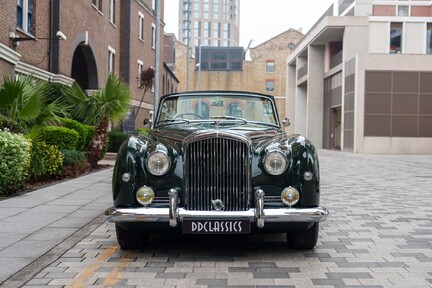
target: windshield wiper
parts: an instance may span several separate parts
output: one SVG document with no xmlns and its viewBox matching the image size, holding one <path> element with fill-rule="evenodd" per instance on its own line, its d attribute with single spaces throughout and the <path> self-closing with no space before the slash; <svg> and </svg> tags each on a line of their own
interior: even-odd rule
<svg viewBox="0 0 432 288">
<path fill-rule="evenodd" d="M 222 119 L 238 121 L 242 122 L 243 124 L 247 124 L 248 122 L 249 121 L 243 118 L 231 116 L 225 115 L 215 115 L 217 116 L 212 116 L 211 119 Z"/>
<path fill-rule="evenodd" d="M 170 125 L 182 123 L 188 124 L 191 122 L 187 119 L 164 119 L 166 120 L 161 120 L 156 123 L 156 125 Z"/>
</svg>

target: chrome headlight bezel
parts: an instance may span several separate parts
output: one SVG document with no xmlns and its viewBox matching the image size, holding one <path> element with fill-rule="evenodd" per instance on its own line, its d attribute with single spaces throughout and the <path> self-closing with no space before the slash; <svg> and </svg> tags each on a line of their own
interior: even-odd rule
<svg viewBox="0 0 432 288">
<path fill-rule="evenodd" d="M 165 151 L 161 150 L 157 150 L 148 154 L 148 155 L 145 162 L 146 168 L 148 172 L 155 176 L 162 176 L 166 174 L 169 170 L 171 166 L 171 161 L 168 155 Z"/>
<path fill-rule="evenodd" d="M 265 171 L 271 175 L 276 176 L 280 175 L 284 173 L 288 167 L 289 161 L 286 155 L 286 154 L 279 150 L 274 150 L 267 152 L 263 159 L 263 164 Z"/>
</svg>

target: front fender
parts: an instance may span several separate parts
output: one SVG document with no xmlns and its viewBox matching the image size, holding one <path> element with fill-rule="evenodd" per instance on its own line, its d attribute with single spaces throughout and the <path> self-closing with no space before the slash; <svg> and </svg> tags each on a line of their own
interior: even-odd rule
<svg viewBox="0 0 432 288">
<path fill-rule="evenodd" d="M 134 193 L 130 193 L 135 191 L 144 177 L 146 173 L 142 168 L 141 161 L 141 155 L 144 155 L 148 146 L 149 140 L 145 138 L 139 138 L 132 136 L 122 144 L 117 154 L 116 162 L 114 167 L 112 183 L 114 206 L 134 206 L 136 202 Z M 124 173 L 129 173 L 130 177 L 130 182 L 125 182 L 121 179 Z"/>
<path fill-rule="evenodd" d="M 288 149 L 290 152 L 292 159 L 292 165 L 291 170 L 296 183 L 299 183 L 302 193 L 301 206 L 318 206 L 319 204 L 320 181 L 319 164 L 318 154 L 316 149 L 312 143 L 306 138 L 302 136 L 296 135 L 288 139 Z M 314 175 L 311 181 L 305 181 L 304 176 L 305 172 L 310 172 Z"/>
</svg>

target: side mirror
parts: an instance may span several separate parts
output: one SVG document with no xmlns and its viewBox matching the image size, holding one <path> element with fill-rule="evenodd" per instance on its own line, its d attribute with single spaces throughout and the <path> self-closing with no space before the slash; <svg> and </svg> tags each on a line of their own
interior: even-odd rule
<svg viewBox="0 0 432 288">
<path fill-rule="evenodd" d="M 152 120 L 148 118 L 145 118 L 143 122 L 144 126 L 151 126 L 152 122 Z"/>
<path fill-rule="evenodd" d="M 282 125 L 285 127 L 289 127 L 290 126 L 290 122 L 289 118 L 285 117 L 284 117 L 282 121 Z"/>
</svg>

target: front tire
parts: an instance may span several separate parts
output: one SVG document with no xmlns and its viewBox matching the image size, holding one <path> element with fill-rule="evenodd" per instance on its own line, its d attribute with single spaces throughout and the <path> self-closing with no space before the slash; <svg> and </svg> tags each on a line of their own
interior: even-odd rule
<svg viewBox="0 0 432 288">
<path fill-rule="evenodd" d="M 308 230 L 294 233 L 287 233 L 287 242 L 289 247 L 293 249 L 312 249 L 316 246 L 318 238 L 319 230 L 319 223 L 314 223 L 312 227 Z"/>
<path fill-rule="evenodd" d="M 149 238 L 149 234 L 143 233 L 138 232 L 140 231 L 132 230 L 126 230 L 122 228 L 116 222 L 115 227 L 116 231 L 117 241 L 122 250 L 143 249 L 146 245 L 147 243 Z"/>
</svg>

